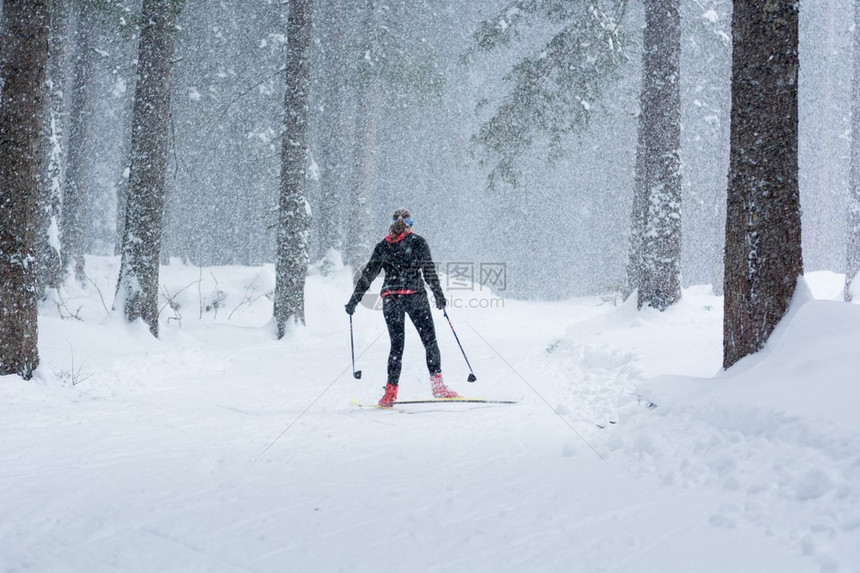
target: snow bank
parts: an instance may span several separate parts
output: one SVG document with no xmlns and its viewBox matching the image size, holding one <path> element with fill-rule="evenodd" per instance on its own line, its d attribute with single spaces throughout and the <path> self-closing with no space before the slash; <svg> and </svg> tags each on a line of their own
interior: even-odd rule
<svg viewBox="0 0 860 573">
<path fill-rule="evenodd" d="M 307 323 L 277 342 L 271 322 L 272 268 L 201 268 L 172 264 L 163 268 L 161 339 L 153 339 L 143 323 L 126 324 L 109 311 L 118 265 L 116 258 L 89 258 L 87 286 L 68 285 L 43 304 L 40 317 L 41 366 L 34 381 L 0 377 L 0 566 L 8 571 L 520 571 L 755 572 L 856 571 L 860 560 L 860 431 L 856 414 L 860 308 L 838 302 L 840 276 L 820 272 L 807 277 L 813 296 L 797 303 L 764 352 L 721 373 L 721 302 L 706 286 L 686 289 L 682 301 L 662 314 L 588 297 L 553 303 L 504 300 L 504 305 L 451 308 L 449 313 L 479 381 L 466 383 L 468 371 L 445 319 L 435 315 L 447 384 L 465 395 L 523 400 L 514 406 L 434 405 L 389 411 L 357 409 L 349 404 L 352 395 L 364 402 L 378 399 L 384 380 L 388 344 L 381 312 L 361 305 L 354 318 L 357 367 L 365 371 L 361 382 L 351 378 L 348 324 L 343 308 L 351 289 L 352 272 L 333 254 L 312 268 L 307 287 Z M 415 329 L 408 328 L 401 389 L 402 398 L 427 397 L 430 387 Z"/>
</svg>

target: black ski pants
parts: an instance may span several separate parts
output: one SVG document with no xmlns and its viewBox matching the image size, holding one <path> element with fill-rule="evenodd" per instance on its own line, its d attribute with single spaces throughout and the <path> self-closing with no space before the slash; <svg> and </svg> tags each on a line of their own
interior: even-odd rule
<svg viewBox="0 0 860 573">
<path fill-rule="evenodd" d="M 441 357 L 435 334 L 435 329 L 428 298 L 421 294 L 389 294 L 383 298 L 383 313 L 387 326 L 391 344 L 388 362 L 388 383 L 396 386 L 399 382 L 405 341 L 405 315 L 409 316 L 416 329 L 425 348 L 427 368 L 431 376 L 441 372 Z"/>
</svg>

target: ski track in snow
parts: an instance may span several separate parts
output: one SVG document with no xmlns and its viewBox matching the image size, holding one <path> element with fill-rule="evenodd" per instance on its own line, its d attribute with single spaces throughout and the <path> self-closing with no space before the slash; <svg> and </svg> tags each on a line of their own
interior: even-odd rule
<svg viewBox="0 0 860 573">
<path fill-rule="evenodd" d="M 197 319 L 198 293 L 189 288 L 183 301 L 189 318 L 162 325 L 162 340 L 152 340 L 140 324 L 127 326 L 105 315 L 97 296 L 85 289 L 67 294 L 83 302 L 85 322 L 59 320 L 51 308 L 42 309 L 40 349 L 43 363 L 34 382 L 0 377 L 0 571 L 608 571 L 860 571 L 860 451 L 857 428 L 772 405 L 759 395 L 745 401 L 716 393 L 713 386 L 733 383 L 720 366 L 719 300 L 702 289 L 688 289 L 679 308 L 660 313 L 602 306 L 596 298 L 547 303 L 507 301 L 505 309 L 450 312 L 479 381 L 466 383 L 467 370 L 446 321 L 436 320 L 447 383 L 463 395 L 524 400 L 516 405 L 433 404 L 387 411 L 354 408 L 348 400 L 375 401 L 381 395 L 388 344 L 381 315 L 361 307 L 356 316 L 356 367 L 365 372 L 361 381 L 352 379 L 343 303 L 349 294 L 349 270 L 337 269 L 331 276 L 309 278 L 308 327 L 291 330 L 283 342 L 271 339 L 266 298 L 242 308 L 228 321 L 229 309 Z M 409 326 L 400 398 L 424 398 L 430 394 L 419 340 Z M 220 289 L 239 299 L 252 279 L 271 289 L 272 269 L 216 268 Z M 163 269 L 172 293 L 201 276 L 196 268 L 168 266 Z M 103 284 L 111 284 L 116 272 L 112 258 L 91 258 Z M 86 380 L 70 384 L 71 358 Z M 768 376 L 751 366 L 737 377 Z"/>
</svg>

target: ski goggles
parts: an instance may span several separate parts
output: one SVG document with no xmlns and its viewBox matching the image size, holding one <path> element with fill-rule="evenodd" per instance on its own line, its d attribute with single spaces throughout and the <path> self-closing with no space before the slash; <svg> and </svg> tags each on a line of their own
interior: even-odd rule
<svg viewBox="0 0 860 573">
<path fill-rule="evenodd" d="M 410 217 L 404 218 L 402 217 L 393 217 L 393 221 L 397 221 L 400 218 L 402 218 L 405 223 L 409 226 L 413 226 L 413 219 Z"/>
</svg>

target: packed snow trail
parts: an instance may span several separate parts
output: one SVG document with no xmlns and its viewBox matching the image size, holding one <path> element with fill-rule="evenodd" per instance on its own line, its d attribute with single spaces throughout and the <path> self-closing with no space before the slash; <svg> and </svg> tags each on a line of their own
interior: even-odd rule
<svg viewBox="0 0 860 573">
<path fill-rule="evenodd" d="M 845 383 L 860 370 L 856 352 L 860 328 L 857 306 L 810 300 L 759 362 L 720 375 L 720 301 L 704 288 L 687 289 L 682 303 L 664 313 L 642 312 L 585 299 L 548 303 L 505 301 L 504 308 L 449 311 L 479 381 L 466 383 L 468 371 L 441 313 L 436 318 L 446 383 L 459 392 L 480 397 L 524 399 L 513 407 L 455 404 L 419 406 L 409 413 L 353 407 L 350 398 L 372 403 L 381 396 L 388 345 L 381 315 L 363 307 L 355 314 L 356 366 L 365 373 L 360 381 L 351 377 L 348 324 L 342 305 L 350 290 L 350 272 L 343 268 L 309 278 L 306 327 L 295 327 L 282 342 L 273 340 L 268 299 L 245 302 L 251 284 L 263 292 L 273 285 L 272 268 L 210 268 L 216 279 L 185 290 L 178 299 L 182 318 L 162 323 L 162 338 L 154 341 L 142 324 L 128 326 L 107 314 L 93 288 L 65 293 L 67 306 L 81 306 L 82 321 L 58 319 L 58 309 L 45 305 L 40 323 L 42 366 L 36 381 L 0 377 L 0 570 L 5 571 L 618 571 L 806 572 L 860 570 L 860 429 L 847 404 L 857 404 L 857 390 Z M 401 399 L 428 398 L 430 391 L 418 336 L 408 327 Z M 208 274 L 194 267 L 165 266 L 163 280 L 172 293 Z M 116 259 L 95 257 L 87 262 L 97 285 L 115 284 Z M 221 311 L 201 310 L 220 297 Z"/>
</svg>

